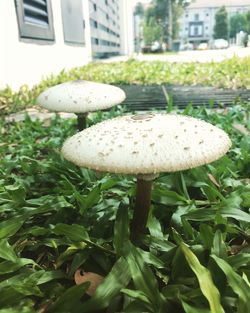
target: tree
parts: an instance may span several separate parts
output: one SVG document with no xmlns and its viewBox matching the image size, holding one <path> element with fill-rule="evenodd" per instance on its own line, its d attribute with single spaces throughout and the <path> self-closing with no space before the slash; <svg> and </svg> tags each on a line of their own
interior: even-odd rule
<svg viewBox="0 0 250 313">
<path fill-rule="evenodd" d="M 250 10 L 248 10 L 246 14 L 247 25 L 247 29 L 246 30 L 249 35 L 250 33 Z"/>
<path fill-rule="evenodd" d="M 172 41 L 178 33 L 178 18 L 182 12 L 182 8 L 186 6 L 190 3 L 190 0 L 152 0 L 152 7 L 147 10 L 147 14 L 148 18 L 154 17 L 155 21 L 157 21 L 162 29 L 163 38 L 163 42 L 167 43 L 170 51 L 172 47 Z"/>
<path fill-rule="evenodd" d="M 154 41 L 162 42 L 162 30 L 160 26 L 157 22 L 154 17 L 150 17 L 150 18 L 147 23 L 145 22 L 143 29 L 143 36 L 145 45 L 151 45 Z"/>
<path fill-rule="evenodd" d="M 222 38 L 227 40 L 228 38 L 228 15 L 225 6 L 223 6 L 216 12 L 215 19 L 214 34 L 214 38 L 217 39 Z"/>
<path fill-rule="evenodd" d="M 142 3 L 139 2 L 135 7 L 134 11 L 134 15 L 137 15 L 141 17 L 144 15 L 144 9 Z"/>
<path fill-rule="evenodd" d="M 230 18 L 230 38 L 235 38 L 237 33 L 238 33 L 241 31 L 246 32 L 247 30 L 247 19 L 245 14 L 242 14 L 238 13 L 234 15 Z"/>
</svg>

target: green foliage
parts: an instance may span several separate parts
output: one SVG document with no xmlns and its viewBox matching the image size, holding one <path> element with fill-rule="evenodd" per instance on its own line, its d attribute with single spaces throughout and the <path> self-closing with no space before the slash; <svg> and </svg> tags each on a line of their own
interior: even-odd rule
<svg viewBox="0 0 250 313">
<path fill-rule="evenodd" d="M 143 26 L 143 36 L 145 45 L 151 45 L 154 41 L 162 42 L 162 30 L 158 22 L 152 17 L 147 21 L 149 22 L 145 22 Z"/>
<path fill-rule="evenodd" d="M 250 10 L 248 10 L 246 14 L 247 26 L 247 33 L 250 34 Z"/>
<path fill-rule="evenodd" d="M 154 22 L 154 26 L 156 30 L 156 23 L 160 32 L 158 34 L 162 36 L 157 40 L 160 41 L 167 42 L 169 37 L 174 38 L 178 35 L 179 25 L 179 18 L 183 11 L 184 6 L 188 5 L 188 2 L 185 0 L 153 0 L 151 6 L 146 10 L 145 15 L 145 26 L 150 26 L 150 20 Z M 145 36 L 143 41 L 147 42 Z M 171 30 L 172 34 L 169 33 Z M 148 28 L 146 34 L 149 30 Z"/>
<path fill-rule="evenodd" d="M 21 110 L 28 106 L 33 106 L 38 95 L 44 90 L 51 86 L 70 80 L 82 79 L 119 85 L 122 84 L 184 84 L 191 85 L 198 84 L 226 88 L 250 88 L 250 57 L 241 59 L 235 58 L 218 63 L 193 63 L 175 64 L 157 61 L 153 62 L 140 62 L 132 59 L 126 62 L 108 64 L 98 63 L 92 63 L 82 67 L 73 69 L 67 72 L 63 71 L 57 76 L 52 76 L 48 77 L 39 84 L 30 89 L 24 86 L 15 92 L 8 88 L 4 90 L 0 91 L 0 106 L 3 105 L 0 114 L 4 114 Z"/>
<path fill-rule="evenodd" d="M 144 14 L 144 9 L 143 5 L 139 2 L 135 7 L 134 11 L 134 15 L 136 15 L 143 16 Z"/>
<path fill-rule="evenodd" d="M 241 31 L 246 32 L 247 30 L 247 19 L 245 14 L 242 14 L 238 13 L 232 16 L 231 15 L 230 22 L 230 38 L 235 38 L 237 33 L 238 33 Z"/>
<path fill-rule="evenodd" d="M 228 22 L 228 15 L 225 6 L 222 6 L 216 13 L 215 17 L 214 36 L 215 39 L 220 39 L 222 38 L 227 40 L 228 38 L 228 27 L 229 29 Z"/>
<path fill-rule="evenodd" d="M 129 240 L 129 228 L 134 200 L 134 177 L 108 174 L 96 174 L 92 171 L 79 168 L 61 158 L 59 151 L 64 140 L 74 133 L 74 121 L 55 118 L 46 127 L 39 121 L 32 122 L 28 117 L 24 122 L 10 123 L 0 120 L 1 137 L 0 150 L 0 313 L 85 312 L 117 312 L 136 313 L 141 312 L 206 313 L 210 312 L 249 313 L 250 251 L 249 247 L 250 229 L 250 186 L 249 182 L 250 168 L 250 138 L 233 127 L 234 123 L 242 125 L 250 131 L 247 103 L 218 112 L 212 109 L 187 107 L 183 113 L 203 119 L 224 129 L 232 139 L 233 145 L 228 155 L 211 164 L 179 173 L 163 174 L 155 181 L 152 196 L 152 208 L 147 227 L 147 231 L 139 247 L 135 247 Z M 76 287 L 72 276 L 78 268 L 102 275 L 105 279 L 91 299 L 86 293 L 88 283 Z M 117 109 L 111 112 L 98 113 L 91 117 L 90 124 L 122 113 Z M 114 68 L 115 75 L 119 68 Z"/>
</svg>

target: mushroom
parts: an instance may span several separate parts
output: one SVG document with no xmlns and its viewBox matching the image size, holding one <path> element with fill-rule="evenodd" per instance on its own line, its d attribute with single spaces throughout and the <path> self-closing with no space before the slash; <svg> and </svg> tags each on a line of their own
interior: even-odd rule
<svg viewBox="0 0 250 313">
<path fill-rule="evenodd" d="M 131 228 L 131 232 L 132 238 L 136 239 L 145 231 L 151 199 L 152 181 L 162 172 L 174 172 L 193 168 L 217 160 L 227 152 L 231 145 L 231 142 L 227 134 L 222 130 L 206 122 L 187 116 L 172 114 L 152 114 L 129 115 L 108 120 L 95 125 L 81 132 L 66 140 L 62 148 L 62 153 L 65 158 L 79 166 L 85 167 L 99 171 L 127 174 L 133 174 L 137 176 L 137 185 L 135 206 Z"/>
<path fill-rule="evenodd" d="M 75 80 L 54 86 L 46 90 L 39 95 L 37 99 L 37 103 L 48 110 L 60 112 L 76 113 L 78 120 L 78 127 L 79 131 L 86 128 L 86 117 L 88 112 L 90 112 L 107 109 L 124 101 L 126 96 L 123 90 L 117 87 L 111 85 L 81 80 Z"/>
</svg>

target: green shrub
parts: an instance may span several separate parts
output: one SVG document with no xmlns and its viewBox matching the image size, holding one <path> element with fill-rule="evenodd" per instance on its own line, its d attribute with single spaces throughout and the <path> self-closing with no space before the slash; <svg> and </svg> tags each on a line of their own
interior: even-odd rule
<svg viewBox="0 0 250 313">
<path fill-rule="evenodd" d="M 31 88 L 24 86 L 17 92 L 13 92 L 10 88 L 0 91 L 0 106 L 6 106 L 0 111 L 3 113 L 15 112 L 29 106 L 34 106 L 36 98 L 41 92 L 49 87 L 66 81 L 80 79 L 121 85 L 126 84 L 185 84 L 189 85 L 198 84 L 206 85 L 225 88 L 250 88 L 250 58 L 238 59 L 237 57 L 218 63 L 189 63 L 175 64 L 157 61 L 151 62 L 140 62 L 132 59 L 126 62 L 112 63 L 113 64 L 103 63 L 92 63 L 82 67 L 73 69 L 67 72 L 63 71 L 57 76 L 52 75 L 48 77 L 39 84 Z"/>
<path fill-rule="evenodd" d="M 210 313 L 249 313 L 250 289 L 249 285 L 250 275 L 249 241 L 250 235 L 250 186 L 249 182 L 250 168 L 250 138 L 232 125 L 239 124 L 250 130 L 244 107 L 236 106 L 219 113 L 213 110 L 188 106 L 183 113 L 204 119 L 224 129 L 231 137 L 233 145 L 228 155 L 211 164 L 179 173 L 161 175 L 155 182 L 152 197 L 152 213 L 148 223 L 148 232 L 144 239 L 143 247 L 137 249 L 129 240 L 129 220 L 132 214 L 134 187 L 134 178 L 129 176 L 96 174 L 92 171 L 78 167 L 62 159 L 59 152 L 62 142 L 74 132 L 73 120 L 54 119 L 46 127 L 39 121 L 32 122 L 28 117 L 24 122 L 8 124 L 0 120 L 1 137 L 0 144 L 0 312 L 9 313 L 57 312 L 61 313 L 96 312 L 124 312 L 128 313 L 137 312 Z M 93 298 L 85 294 L 87 285 L 74 286 L 73 273 L 80 267 L 85 271 L 95 272 L 107 278 Z M 116 110 L 111 113 L 98 113 L 88 122 L 93 123 L 120 113 Z"/>
</svg>

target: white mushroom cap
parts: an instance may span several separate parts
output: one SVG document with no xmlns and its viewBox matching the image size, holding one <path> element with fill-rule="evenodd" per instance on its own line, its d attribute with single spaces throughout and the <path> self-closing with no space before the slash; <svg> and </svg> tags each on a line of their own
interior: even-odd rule
<svg viewBox="0 0 250 313">
<path fill-rule="evenodd" d="M 91 112 L 106 109 L 123 102 L 126 96 L 123 90 L 117 87 L 111 85 L 80 80 L 76 80 L 60 84 L 52 87 L 46 90 L 39 95 L 37 99 L 37 103 L 43 107 L 50 110 L 54 111 L 67 112 L 80 113 Z"/>
<path fill-rule="evenodd" d="M 218 159 L 226 153 L 231 146 L 231 142 L 227 134 L 222 130 L 208 123 L 188 116 L 169 114 L 146 114 L 142 115 L 134 115 L 119 117 L 102 122 L 80 132 L 67 140 L 63 145 L 62 152 L 65 158 L 79 166 L 105 172 L 135 174 L 148 174 L 164 172 L 173 172 L 196 167 L 213 161 Z"/>
</svg>

